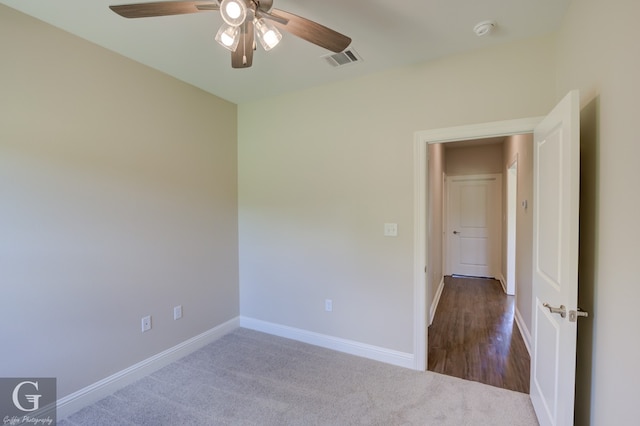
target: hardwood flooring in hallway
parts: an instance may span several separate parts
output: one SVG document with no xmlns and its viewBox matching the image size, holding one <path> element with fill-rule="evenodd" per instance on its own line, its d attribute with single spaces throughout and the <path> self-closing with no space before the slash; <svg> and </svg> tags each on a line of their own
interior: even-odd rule
<svg viewBox="0 0 640 426">
<path fill-rule="evenodd" d="M 433 323 L 428 330 L 428 370 L 448 375 L 525 393 L 529 393 L 529 380 L 530 358 L 514 319 L 514 296 L 506 296 L 498 280 L 447 276 L 443 290 Z"/>
</svg>

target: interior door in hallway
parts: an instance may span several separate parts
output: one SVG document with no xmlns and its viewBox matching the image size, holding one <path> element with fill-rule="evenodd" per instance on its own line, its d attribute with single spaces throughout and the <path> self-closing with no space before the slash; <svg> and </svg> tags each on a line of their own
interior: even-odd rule
<svg viewBox="0 0 640 426">
<path fill-rule="evenodd" d="M 501 234 L 500 217 L 502 208 L 501 193 L 501 175 L 476 175 L 474 176 L 453 176 L 448 178 L 447 229 L 447 244 L 448 274 L 481 277 L 497 277 L 498 273 L 501 247 Z"/>
</svg>

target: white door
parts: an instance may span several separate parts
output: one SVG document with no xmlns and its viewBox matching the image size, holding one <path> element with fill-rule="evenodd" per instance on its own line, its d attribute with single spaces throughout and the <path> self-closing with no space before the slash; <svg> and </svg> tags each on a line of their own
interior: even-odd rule
<svg viewBox="0 0 640 426">
<path fill-rule="evenodd" d="M 535 129 L 534 136 L 533 293 L 532 353 L 530 383 L 531 400 L 541 425 L 573 426 L 575 380 L 576 337 L 577 325 L 570 311 L 577 312 L 578 229 L 579 211 L 579 93 L 575 91 L 569 93 Z"/>
<path fill-rule="evenodd" d="M 454 176 L 448 178 L 448 242 L 450 265 L 449 274 L 484 277 L 495 277 L 497 273 L 497 263 L 499 259 L 501 239 L 500 214 L 502 209 L 501 198 L 501 175 L 483 175 L 481 176 Z"/>
</svg>

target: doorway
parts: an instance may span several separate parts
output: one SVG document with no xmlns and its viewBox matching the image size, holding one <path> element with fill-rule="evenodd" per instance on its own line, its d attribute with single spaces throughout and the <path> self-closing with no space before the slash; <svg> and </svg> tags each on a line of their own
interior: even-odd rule
<svg viewBox="0 0 640 426">
<path fill-rule="evenodd" d="M 577 308 L 578 235 L 580 162 L 580 107 L 579 92 L 575 90 L 570 92 L 544 117 L 441 129 L 416 133 L 414 143 L 414 287 L 415 305 L 414 352 L 416 369 L 424 370 L 427 360 L 426 307 L 433 297 L 431 280 L 423 267 L 429 259 L 426 229 L 429 217 L 426 191 L 429 159 L 427 148 L 429 144 L 501 135 L 534 134 L 532 171 L 535 202 L 532 206 L 533 232 L 530 247 L 532 252 L 529 297 L 521 306 L 530 310 L 520 318 L 529 319 L 528 326 L 524 328 L 518 323 L 521 333 L 529 342 L 527 347 L 531 357 L 531 372 L 530 395 L 536 414 L 546 424 L 573 424 L 575 384 L 577 318 L 588 315 Z M 528 205 L 525 198 L 523 206 L 526 211 Z"/>
<path fill-rule="evenodd" d="M 443 232 L 445 237 L 441 248 L 431 244 L 432 257 L 437 257 L 437 250 L 442 250 L 446 262 L 440 298 L 428 329 L 428 370 L 521 392 L 528 393 L 530 358 L 522 337 L 514 323 L 516 307 L 514 293 L 507 295 L 506 268 L 508 235 L 508 169 L 517 179 L 517 171 L 513 166 L 514 160 L 506 162 L 520 147 L 518 136 L 509 136 L 441 144 L 430 144 L 430 148 L 439 145 L 444 145 L 442 158 L 438 158 L 438 150 L 428 151 L 433 157 L 429 164 L 444 163 L 447 189 L 440 200 L 445 208 Z M 428 215 L 430 225 L 437 229 L 433 217 L 439 201 L 432 195 L 439 182 L 429 181 L 430 204 Z M 512 227 L 513 259 L 515 269 L 515 227 Z M 512 271 L 513 285 L 516 271 Z M 522 170 L 531 170 L 532 164 Z M 516 187 L 512 178 L 513 193 Z"/>
<path fill-rule="evenodd" d="M 427 307 L 437 306 L 444 282 L 439 281 L 439 277 L 432 275 L 427 265 L 436 254 L 432 245 L 433 239 L 431 233 L 427 239 L 427 229 L 431 230 L 431 219 L 428 214 L 430 204 L 434 202 L 427 190 L 428 178 L 431 174 L 434 167 L 429 155 L 430 145 L 460 141 L 496 137 L 503 137 L 515 135 L 532 133 L 536 125 L 540 122 L 541 118 L 530 118 L 526 119 L 513 120 L 489 123 L 478 125 L 454 127 L 416 133 L 414 143 L 414 298 L 415 302 L 414 317 L 414 340 L 415 354 L 414 363 L 415 369 L 425 371 L 427 364 L 427 326 L 430 321 L 430 317 L 427 313 Z M 523 336 L 526 344 L 528 336 Z"/>
</svg>

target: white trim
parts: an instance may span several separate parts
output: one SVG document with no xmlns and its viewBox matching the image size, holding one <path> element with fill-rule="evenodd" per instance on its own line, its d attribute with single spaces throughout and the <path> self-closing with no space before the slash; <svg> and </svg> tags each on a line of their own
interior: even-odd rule
<svg viewBox="0 0 640 426">
<path fill-rule="evenodd" d="M 428 208 L 426 195 L 427 191 L 428 162 L 427 158 L 428 152 L 427 145 L 433 143 L 442 143 L 483 138 L 505 136 L 527 133 L 531 133 L 543 117 L 532 117 L 520 119 L 485 123 L 420 131 L 415 132 L 414 137 L 414 258 L 414 355 L 415 363 L 414 368 L 422 371 L 426 369 L 427 339 L 426 325 L 427 309 L 426 294 L 429 294 L 424 272 L 427 259 L 427 241 L 426 228 Z"/>
<path fill-rule="evenodd" d="M 239 318 L 237 317 L 222 324 L 155 355 L 88 386 L 57 400 L 57 420 L 63 419 L 85 407 L 94 403 L 143 377 L 199 349 L 231 332 L 239 327 Z"/>
<path fill-rule="evenodd" d="M 428 289 L 427 276 L 427 259 L 428 253 L 427 236 L 427 213 L 428 209 L 427 184 L 427 162 L 428 150 L 426 144 L 420 142 L 419 136 L 416 132 L 414 146 L 414 359 L 415 363 L 413 368 L 419 371 L 425 371 L 427 367 L 427 316 L 426 309 Z"/>
<path fill-rule="evenodd" d="M 448 212 L 447 208 L 448 202 L 448 198 L 447 188 L 449 176 L 443 171 L 443 176 L 441 192 L 443 197 L 443 199 L 441 203 L 442 209 L 441 215 L 442 219 L 441 240 L 442 241 L 441 248 L 441 269 L 443 277 L 450 274 L 448 270 L 448 249 L 447 236 L 448 222 L 447 218 Z"/>
<path fill-rule="evenodd" d="M 240 323 L 241 327 L 274 335 L 306 343 L 325 348 L 383 362 L 390 364 L 407 368 L 414 368 L 414 358 L 412 354 L 375 346 L 354 341 L 273 323 L 251 318 L 240 316 Z"/>
<path fill-rule="evenodd" d="M 443 291 L 444 285 L 444 276 L 443 276 L 438 286 L 437 290 L 430 308 L 429 324 L 430 326 L 433 322 L 439 302 Z"/>
<path fill-rule="evenodd" d="M 530 357 L 531 357 L 531 341 L 532 337 L 530 332 L 527 328 L 525 324 L 524 320 L 520 312 L 516 306 L 515 311 L 515 321 L 518 329 L 523 339 L 525 345 Z"/>
<path fill-rule="evenodd" d="M 505 281 L 505 292 L 509 295 L 516 295 L 516 270 L 517 256 L 516 252 L 517 242 L 518 190 L 519 180 L 518 176 L 520 172 L 518 166 L 519 153 L 516 153 L 513 158 L 508 164 L 505 171 L 505 189 L 506 199 L 504 202 L 505 209 L 504 214 L 506 221 L 504 228 L 506 231 L 504 238 L 506 244 L 504 256 L 505 266 L 504 273 L 506 274 Z"/>
<path fill-rule="evenodd" d="M 497 278 L 501 285 L 504 292 L 504 293 L 508 295 L 507 291 L 506 280 L 502 272 L 501 271 L 497 277 Z"/>
<path fill-rule="evenodd" d="M 442 143 L 496 137 L 507 136 L 524 133 L 531 133 L 544 117 L 532 117 L 520 119 L 491 122 L 478 124 L 436 129 L 416 132 L 416 137 L 421 141 L 428 143 Z"/>
</svg>

